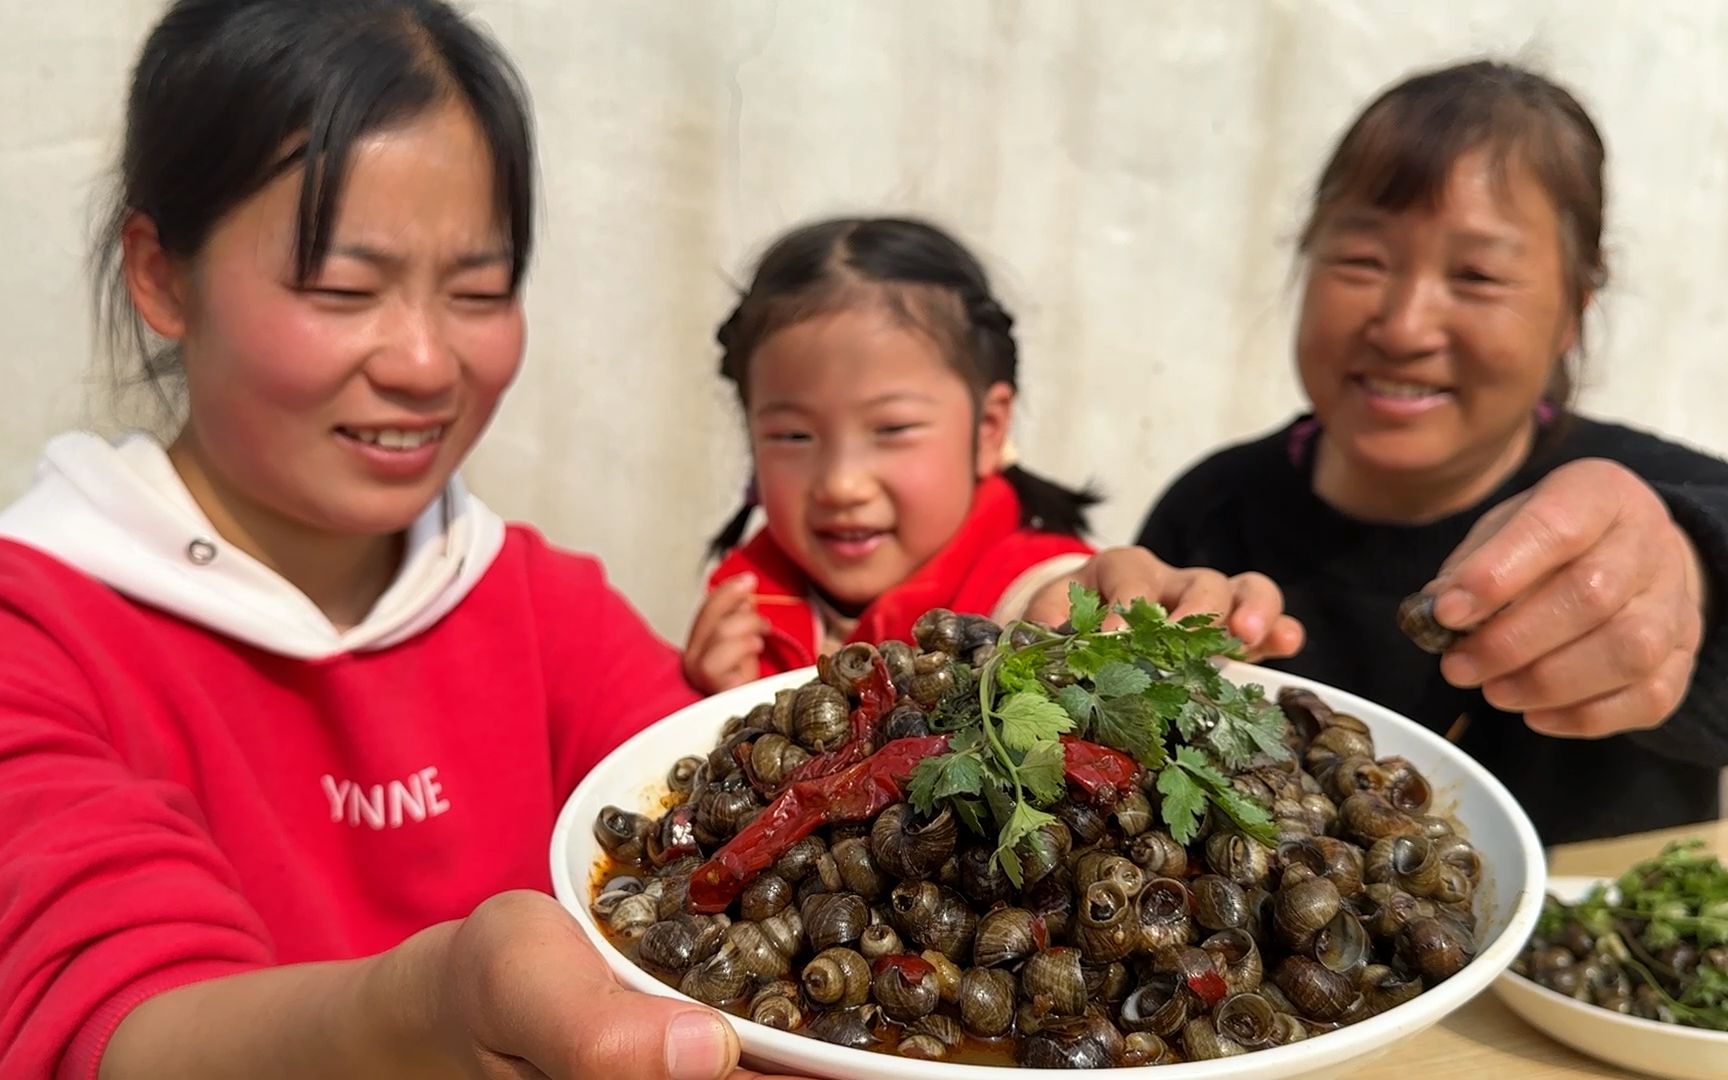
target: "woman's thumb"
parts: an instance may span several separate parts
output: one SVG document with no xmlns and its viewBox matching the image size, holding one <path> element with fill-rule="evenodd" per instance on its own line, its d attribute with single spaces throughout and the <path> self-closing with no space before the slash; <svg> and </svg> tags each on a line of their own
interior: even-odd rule
<svg viewBox="0 0 1728 1080">
<path fill-rule="evenodd" d="M 572 919 L 550 896 L 518 891 L 490 899 L 468 920 L 472 953 L 477 961 L 472 989 L 482 1021 L 474 1031 L 480 1042 L 502 1055 L 526 1060 L 554 1080 L 724 1080 L 736 1068 L 740 1051 L 736 1034 L 720 1014 L 699 1004 L 630 991 L 621 987 Z"/>
<path fill-rule="evenodd" d="M 739 1045 L 731 1027 L 717 1012 L 689 1003 L 616 989 L 581 1006 L 579 1029 L 574 1045 L 573 1077 L 657 1080 L 724 1080 L 738 1064 Z"/>
</svg>

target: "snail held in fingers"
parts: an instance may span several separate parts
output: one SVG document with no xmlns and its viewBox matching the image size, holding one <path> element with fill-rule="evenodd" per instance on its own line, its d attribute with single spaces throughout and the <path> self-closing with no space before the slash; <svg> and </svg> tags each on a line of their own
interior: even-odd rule
<svg viewBox="0 0 1728 1080">
<path fill-rule="evenodd" d="M 1468 636 L 1468 631 L 1455 630 L 1442 625 L 1434 618 L 1434 607 L 1437 596 L 1422 592 L 1408 596 L 1400 603 L 1397 614 L 1397 622 L 1401 631 L 1422 650 L 1438 656 L 1454 648 Z"/>
</svg>

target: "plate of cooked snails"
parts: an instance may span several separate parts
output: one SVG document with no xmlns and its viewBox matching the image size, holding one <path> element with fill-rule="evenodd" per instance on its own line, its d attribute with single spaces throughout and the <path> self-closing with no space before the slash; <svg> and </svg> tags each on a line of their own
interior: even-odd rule
<svg viewBox="0 0 1728 1080">
<path fill-rule="evenodd" d="M 1136 1065 L 1183 1078 L 1329 1076 L 1435 1023 L 1493 982 L 1517 957 L 1543 908 L 1544 856 L 1530 822 L 1503 786 L 1456 747 L 1414 722 L 1342 691 L 1272 670 L 1200 655 L 1205 647 L 1160 626 L 1093 635 L 934 613 L 919 622 L 915 641 L 849 646 L 817 665 L 718 694 L 659 722 L 616 749 L 581 783 L 562 810 L 550 848 L 555 891 L 626 987 L 705 1002 L 733 1014 L 748 1064 L 781 1073 L 867 1080 L 1000 1080 L 1023 1068 L 1060 1068 L 1103 1077 Z"/>
</svg>

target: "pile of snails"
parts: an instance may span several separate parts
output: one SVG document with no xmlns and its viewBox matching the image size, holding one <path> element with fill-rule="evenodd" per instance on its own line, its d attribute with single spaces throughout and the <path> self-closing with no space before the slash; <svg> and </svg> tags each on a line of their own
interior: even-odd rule
<svg viewBox="0 0 1728 1080">
<path fill-rule="evenodd" d="M 608 857 L 591 908 L 612 941 L 636 963 L 685 994 L 760 1023 L 844 1045 L 927 1059 L 1051 1068 L 1131 1066 L 1225 1057 L 1305 1039 L 1393 1008 L 1458 972 L 1475 953 L 1473 896 L 1483 870 L 1477 853 L 1444 817 L 1430 815 L 1430 785 L 1406 759 L 1377 756 L 1367 726 L 1303 690 L 1280 694 L 1292 760 L 1262 759 L 1232 778 L 1233 785 L 1272 810 L 1277 846 L 1251 840 L 1214 812 L 1187 846 L 1161 828 L 1154 774 L 1107 808 L 1069 797 L 1051 808 L 1058 820 L 1029 851 L 1020 889 L 991 861 L 992 846 L 961 825 L 946 805 L 929 817 L 898 801 L 867 822 L 828 825 L 790 845 L 722 914 L 691 914 L 687 900 L 691 873 L 766 806 L 762 789 L 846 739 L 853 704 L 832 669 L 884 660 L 893 677 L 895 702 L 883 721 L 887 739 L 925 734 L 927 713 L 954 682 L 956 665 L 983 663 L 1001 632 L 986 620 L 940 612 L 919 621 L 917 645 L 849 646 L 813 681 L 730 721 L 710 754 L 680 760 L 667 778 L 672 794 L 658 818 L 607 806 L 594 826 Z"/>
<path fill-rule="evenodd" d="M 1577 920 L 1566 920 L 1552 938 L 1535 934 L 1511 966 L 1512 971 L 1561 994 L 1618 1013 L 1666 1023 L 1676 1023 L 1676 1017 L 1656 986 L 1644 980 L 1627 965 L 1628 952 L 1621 938 L 1599 940 Z M 1680 961 L 1665 965 L 1670 970 L 1683 969 L 1688 963 L 1694 972 L 1704 959 L 1693 947 L 1683 945 L 1675 946 L 1667 959 Z M 1714 949 L 1716 965 L 1728 972 L 1728 946 Z M 1551 896 L 1545 905 L 1545 910 L 1554 911 L 1559 905 Z"/>
</svg>

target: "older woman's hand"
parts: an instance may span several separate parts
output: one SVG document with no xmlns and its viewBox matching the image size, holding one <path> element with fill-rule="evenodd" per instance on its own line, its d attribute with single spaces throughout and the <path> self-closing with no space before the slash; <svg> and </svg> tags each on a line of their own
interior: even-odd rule
<svg viewBox="0 0 1728 1080">
<path fill-rule="evenodd" d="M 1687 692 L 1701 638 L 1706 579 L 1697 552 L 1651 487 L 1622 465 L 1589 458 L 1556 469 L 1535 487 L 1486 513 L 1426 590 L 1435 595 L 1434 616 L 1445 627 L 1474 630 L 1442 658 L 1442 674 L 1456 686 L 1480 686 L 1490 705 L 1523 714 L 1532 729 L 1557 736 L 1594 737 L 1657 726 L 1675 711 Z"/>
<path fill-rule="evenodd" d="M 1284 613 L 1282 593 L 1269 578 L 1254 572 L 1230 577 L 1211 569 L 1172 567 L 1141 547 L 1120 547 L 1100 551 L 1070 577 L 1047 585 L 1036 595 L 1027 612 L 1027 618 L 1057 626 L 1069 616 L 1068 587 L 1074 581 L 1099 593 L 1107 603 L 1126 604 L 1138 596 L 1162 605 L 1176 618 L 1202 612 L 1220 615 L 1223 625 L 1242 642 L 1249 658 L 1287 657 L 1301 649 L 1305 633 L 1299 621 Z"/>
</svg>

